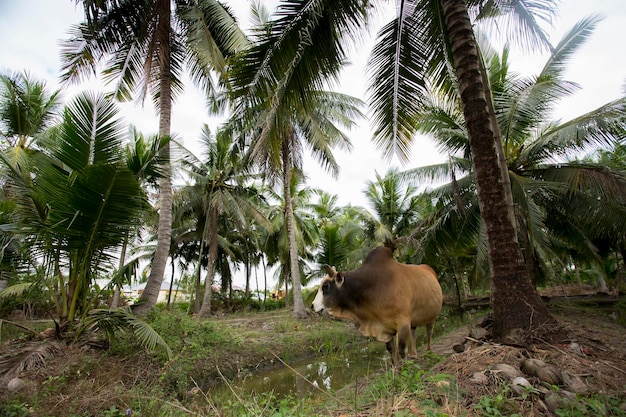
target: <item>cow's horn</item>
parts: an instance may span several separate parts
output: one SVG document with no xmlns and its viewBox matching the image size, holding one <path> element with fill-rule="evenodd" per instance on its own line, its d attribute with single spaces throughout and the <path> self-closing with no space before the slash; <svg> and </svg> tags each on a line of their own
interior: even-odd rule
<svg viewBox="0 0 626 417">
<path fill-rule="evenodd" d="M 329 277 L 334 277 L 336 273 L 336 271 L 335 267 L 332 267 L 326 264 L 325 266 L 324 264 L 324 268 Z"/>
</svg>

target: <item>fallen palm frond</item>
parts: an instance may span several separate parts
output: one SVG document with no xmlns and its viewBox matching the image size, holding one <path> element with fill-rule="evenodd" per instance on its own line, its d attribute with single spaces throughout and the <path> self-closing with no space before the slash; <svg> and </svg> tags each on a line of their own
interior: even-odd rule
<svg viewBox="0 0 626 417">
<path fill-rule="evenodd" d="M 63 345 L 59 342 L 55 340 L 47 340 L 43 341 L 33 341 L 27 342 L 24 346 L 18 347 L 0 356 L 0 375 L 7 379 L 15 377 L 25 370 L 29 370 L 45 366 L 47 360 L 60 354 L 63 352 Z"/>
<path fill-rule="evenodd" d="M 170 348 L 160 335 L 148 324 L 134 315 L 129 307 L 125 307 L 112 310 L 106 309 L 97 309 L 90 311 L 86 318 L 82 321 L 76 333 L 77 337 L 86 330 L 93 330 L 91 331 L 103 330 L 109 339 L 113 338 L 116 332 L 131 330 L 136 337 L 138 342 L 147 349 L 152 350 L 158 346 L 164 349 L 169 359 L 171 359 L 173 355 Z"/>
</svg>

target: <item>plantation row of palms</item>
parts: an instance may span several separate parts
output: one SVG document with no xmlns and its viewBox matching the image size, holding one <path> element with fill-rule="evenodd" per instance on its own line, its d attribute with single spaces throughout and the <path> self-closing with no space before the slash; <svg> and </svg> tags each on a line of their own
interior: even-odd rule
<svg viewBox="0 0 626 417">
<path fill-rule="evenodd" d="M 621 99 L 567 122 L 550 120 L 550 110 L 577 87 L 562 78 L 566 62 L 599 21 L 594 18 L 583 20 L 554 48 L 542 72 L 533 78 L 509 73 L 507 48 L 500 55 L 472 31 L 470 20 L 522 11 L 523 28 L 545 43 L 545 37 L 532 14 L 497 3 L 429 0 L 402 2 L 396 19 L 382 29 L 370 61 L 374 138 L 387 155 L 405 156 L 418 132 L 432 136 L 449 157 L 449 163 L 402 172 L 391 171 L 364 186 L 374 212 L 358 207 L 336 207 L 336 196 L 307 187 L 299 168 L 306 148 L 332 173 L 337 171 L 332 149 L 352 146 L 344 130 L 363 114 L 360 100 L 326 90 L 346 61 L 346 43 L 358 35 L 374 5 L 359 1 L 282 2 L 273 18 L 258 3 L 254 7 L 257 23 L 253 38 L 244 36 L 226 7 L 215 1 L 175 2 L 160 0 L 151 2 L 83 1 L 87 18 L 63 48 L 65 80 L 75 80 L 105 63 L 104 76 L 117 83 L 110 97 L 84 93 L 57 112 L 59 96 L 25 74 L 5 74 L 0 116 L 3 124 L 3 279 L 13 285 L 3 293 L 39 295 L 53 301 L 62 324 L 85 318 L 100 301 L 96 278 L 109 278 L 114 288 L 131 278 L 141 256 L 150 260 L 150 276 L 135 313 L 142 314 L 154 307 L 168 258 L 182 270 L 193 269 L 194 309 L 201 317 L 211 315 L 211 282 L 218 276 L 223 291 L 231 286 L 236 269 L 244 272 L 248 284 L 255 273 L 275 264 L 279 281 L 291 284 L 294 316 L 307 316 L 300 287 L 325 263 L 343 269 L 355 267 L 371 247 L 383 244 L 397 249 L 400 260 L 431 263 L 451 288 L 491 286 L 494 306 L 494 336 L 502 337 L 515 328 L 529 329 L 552 321 L 531 282 L 558 281 L 573 269 L 613 262 L 615 272 L 626 251 L 625 99 Z M 213 108 L 230 112 L 229 121 L 213 134 L 206 128 L 201 139 L 206 148 L 200 156 L 193 156 L 170 139 L 169 122 L 173 95 L 182 88 L 179 80 L 184 66 L 206 91 Z M 109 97 L 131 99 L 135 90 L 145 96 L 151 88 L 160 113 L 159 136 L 150 139 L 133 130 L 129 138 Z M 172 172 L 184 173 L 185 184 L 172 190 Z M 532 6 L 553 15 L 556 5 L 545 1 Z"/>
</svg>

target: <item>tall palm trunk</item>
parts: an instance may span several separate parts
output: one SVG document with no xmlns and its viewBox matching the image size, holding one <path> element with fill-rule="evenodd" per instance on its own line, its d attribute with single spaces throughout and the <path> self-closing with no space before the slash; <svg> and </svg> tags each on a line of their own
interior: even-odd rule
<svg viewBox="0 0 626 417">
<path fill-rule="evenodd" d="M 201 299 L 200 294 L 201 280 L 202 258 L 206 244 L 209 234 L 208 230 L 210 221 L 209 218 L 210 214 L 210 210 L 206 210 L 203 229 L 201 235 L 200 244 L 197 267 L 196 270 L 195 300 L 194 305 L 194 312 L 199 313 L 201 309 Z M 210 293 L 209 295 L 209 303 L 210 301 Z"/>
<path fill-rule="evenodd" d="M 495 339 L 502 341 L 516 329 L 530 331 L 549 330 L 544 326 L 557 323 L 550 314 L 530 281 L 517 239 L 510 184 L 504 163 L 501 140 L 490 93 L 466 5 L 463 0 L 441 0 L 449 34 L 463 108 L 469 136 L 480 210 L 485 223 L 489 255 L 494 322 L 492 333 Z"/>
<path fill-rule="evenodd" d="M 201 309 L 197 314 L 201 317 L 209 317 L 211 314 L 211 308 L 212 286 L 214 275 L 214 268 L 217 257 L 217 249 L 218 231 L 217 233 L 218 212 L 216 208 L 210 206 L 208 209 L 208 220 L 206 241 L 208 245 L 209 249 L 207 267 L 207 274 L 205 280 L 205 287 L 204 296 Z"/>
<path fill-rule="evenodd" d="M 299 272 L 297 246 L 295 228 L 295 224 L 291 195 L 291 155 L 288 141 L 284 141 L 282 149 L 283 163 L 283 178 L 285 205 L 285 217 L 288 235 L 290 268 L 292 279 L 292 288 L 294 304 L 293 309 L 293 316 L 297 318 L 307 318 L 306 308 L 305 308 L 301 290 L 301 281 Z"/>
<path fill-rule="evenodd" d="M 166 264 L 169 256 L 171 233 L 172 190 L 171 179 L 170 148 L 169 143 L 161 149 L 161 156 L 163 163 L 163 175 L 159 182 L 159 216 L 157 236 L 157 245 L 151 267 L 151 272 L 144 290 L 139 300 L 139 304 L 134 309 L 135 313 L 141 315 L 151 310 L 156 304 L 164 276 Z M 160 34 L 159 55 L 160 77 L 159 116 L 159 136 L 169 138 L 171 130 L 171 52 L 170 48 L 171 40 L 171 20 L 170 0 L 159 0 L 159 19 L 158 30 Z"/>
</svg>

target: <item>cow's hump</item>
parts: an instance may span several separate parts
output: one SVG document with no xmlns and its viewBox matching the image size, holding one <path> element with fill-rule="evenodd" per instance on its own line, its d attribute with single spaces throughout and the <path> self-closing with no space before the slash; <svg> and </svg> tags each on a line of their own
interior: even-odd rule
<svg viewBox="0 0 626 417">
<path fill-rule="evenodd" d="M 393 255 L 391 249 L 386 247 L 379 247 L 372 250 L 367 256 L 363 264 L 370 264 L 374 263 L 374 264 L 387 262 L 393 259 Z"/>
</svg>

